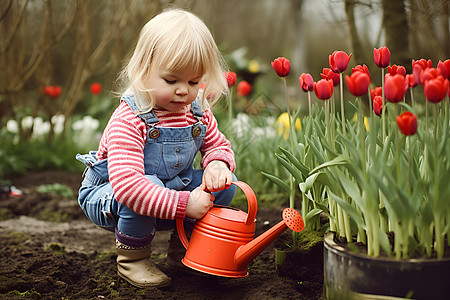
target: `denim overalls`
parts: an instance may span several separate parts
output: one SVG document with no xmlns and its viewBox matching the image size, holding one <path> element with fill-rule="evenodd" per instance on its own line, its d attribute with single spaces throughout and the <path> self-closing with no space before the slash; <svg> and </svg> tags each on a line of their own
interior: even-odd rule
<svg viewBox="0 0 450 300">
<path fill-rule="evenodd" d="M 172 189 L 182 191 L 192 191 L 202 183 L 203 169 L 193 169 L 194 158 L 203 144 L 207 126 L 200 121 L 203 115 L 198 97 L 191 105 L 191 111 L 199 121 L 193 125 L 178 128 L 172 127 L 155 127 L 158 120 L 153 111 L 142 114 L 137 114 L 147 125 L 147 139 L 143 150 L 144 156 L 145 176 L 154 183 Z M 97 225 L 108 230 L 116 232 L 117 235 L 131 239 L 122 242 L 136 246 L 144 246 L 151 242 L 156 230 L 166 230 L 174 227 L 174 220 L 165 220 L 139 215 L 124 205 L 116 201 L 108 176 L 107 159 L 97 162 L 95 150 L 83 155 L 78 154 L 76 158 L 87 166 L 79 193 L 79 204 L 88 218 Z M 213 193 L 215 197 L 214 204 L 229 205 L 237 189 L 233 184 L 228 189 Z M 134 95 L 126 95 L 121 98 L 129 105 L 133 112 L 137 111 Z M 185 218 L 185 227 L 193 227 L 195 221 Z M 236 179 L 233 173 L 233 181 Z"/>
</svg>

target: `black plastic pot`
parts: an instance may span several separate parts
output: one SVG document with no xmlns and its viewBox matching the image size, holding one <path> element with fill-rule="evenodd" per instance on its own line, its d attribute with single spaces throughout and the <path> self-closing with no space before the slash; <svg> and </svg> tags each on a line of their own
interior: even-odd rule
<svg viewBox="0 0 450 300">
<path fill-rule="evenodd" d="M 375 258 L 349 252 L 334 242 L 332 233 L 328 233 L 324 239 L 324 291 L 327 299 L 395 299 L 402 298 L 426 300 L 431 299 L 450 299 L 450 259 L 416 259 L 402 260 Z"/>
</svg>

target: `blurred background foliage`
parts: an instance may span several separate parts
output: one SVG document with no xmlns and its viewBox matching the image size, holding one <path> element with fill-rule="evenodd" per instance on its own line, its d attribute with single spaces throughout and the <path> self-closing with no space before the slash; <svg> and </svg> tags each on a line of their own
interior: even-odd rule
<svg viewBox="0 0 450 300">
<path fill-rule="evenodd" d="M 233 114 L 245 113 L 247 130 L 236 132 L 237 120 L 228 125 L 226 114 L 226 100 L 215 109 L 221 128 L 232 140 L 238 162 L 238 176 L 245 181 L 258 180 L 254 183 L 261 191 L 272 189 L 264 179 L 258 177 L 260 171 L 278 173 L 274 151 L 285 142 L 275 130 L 275 134 L 254 135 L 254 128 L 274 127 L 276 116 L 285 111 L 284 98 L 280 81 L 271 69 L 270 62 L 279 56 L 290 58 L 292 66 L 291 74 L 288 78 L 290 105 L 295 109 L 307 106 L 307 95 L 298 87 L 298 76 L 302 73 L 311 73 L 315 81 L 319 80 L 323 68 L 328 66 L 328 56 L 335 50 L 342 50 L 353 54 L 350 66 L 364 63 L 372 70 L 376 70 L 372 57 L 373 49 L 385 45 L 391 50 L 391 64 L 403 65 L 410 72 L 412 59 L 428 58 L 434 62 L 450 57 L 449 18 L 449 1 L 445 0 L 238 0 L 127 0 L 1 0 L 0 5 L 0 165 L 0 180 L 13 174 L 48 168 L 59 168 L 79 172 L 83 167 L 73 159 L 75 153 L 95 148 L 102 130 L 118 101 L 121 90 L 115 83 L 115 77 L 126 58 L 132 51 L 142 26 L 165 7 L 172 5 L 190 10 L 202 18 L 211 30 L 232 71 L 237 73 L 239 82 L 246 79 L 252 86 L 252 92 L 245 97 L 233 91 Z M 44 93 L 44 86 L 61 86 L 61 94 L 53 99 Z M 103 91 L 97 95 L 90 94 L 89 87 L 94 82 L 102 83 Z M 37 124 L 48 123 L 48 128 L 40 135 Z M 372 76 L 373 85 L 379 85 L 380 76 Z M 51 120 L 57 116 L 60 123 Z M 95 125 L 86 115 L 96 121 Z"/>
</svg>

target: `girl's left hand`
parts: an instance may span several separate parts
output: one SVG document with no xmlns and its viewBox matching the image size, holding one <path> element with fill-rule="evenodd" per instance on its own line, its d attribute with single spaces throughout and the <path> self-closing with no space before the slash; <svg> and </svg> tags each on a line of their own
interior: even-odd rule
<svg viewBox="0 0 450 300">
<path fill-rule="evenodd" d="M 232 174 L 226 162 L 215 160 L 209 163 L 205 169 L 203 175 L 203 181 L 208 191 L 213 192 L 219 191 L 227 188 L 231 185 L 232 181 Z"/>
</svg>

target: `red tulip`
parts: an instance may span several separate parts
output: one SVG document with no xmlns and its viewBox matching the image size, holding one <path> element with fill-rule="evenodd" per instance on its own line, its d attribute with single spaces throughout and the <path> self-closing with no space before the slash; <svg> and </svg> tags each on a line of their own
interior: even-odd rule
<svg viewBox="0 0 450 300">
<path fill-rule="evenodd" d="M 404 76 L 398 74 L 393 76 L 386 74 L 385 79 L 385 97 L 387 101 L 394 103 L 400 102 L 402 101 L 407 90 L 409 86 L 408 82 Z"/>
<path fill-rule="evenodd" d="M 440 76 L 442 76 L 445 78 L 447 77 L 443 75 L 441 69 L 431 67 L 426 69 L 421 72 L 421 76 L 420 81 L 423 83 L 421 84 L 425 84 L 425 82 L 431 79 L 435 79 Z"/>
<path fill-rule="evenodd" d="M 383 46 L 378 49 L 374 48 L 374 60 L 376 65 L 380 68 L 385 68 L 389 65 L 390 59 L 390 53 L 389 49 L 385 46 Z"/>
<path fill-rule="evenodd" d="M 58 98 L 60 95 L 62 90 L 60 86 L 45 86 L 44 91 L 45 94 L 54 99 Z"/>
<path fill-rule="evenodd" d="M 401 115 L 396 117 L 396 120 L 399 128 L 405 135 L 410 136 L 415 134 L 417 130 L 417 120 L 416 116 L 412 113 L 408 111 L 404 111 Z"/>
<path fill-rule="evenodd" d="M 394 64 L 392 67 L 388 66 L 388 73 L 393 76 L 394 75 L 398 74 L 404 76 L 406 76 L 406 70 L 404 66 L 398 66 Z"/>
<path fill-rule="evenodd" d="M 433 103 L 438 103 L 443 100 L 443 99 L 448 92 L 449 87 L 449 83 L 448 79 L 443 79 L 445 78 L 441 75 L 436 78 L 425 81 L 424 86 L 424 93 L 427 100 Z"/>
<path fill-rule="evenodd" d="M 228 87 L 231 87 L 235 85 L 237 78 L 237 77 L 236 73 L 232 72 L 233 71 L 229 71 L 225 73 L 225 77 L 227 81 Z"/>
<path fill-rule="evenodd" d="M 321 74 L 321 77 L 324 79 L 329 79 L 333 80 L 333 85 L 335 86 L 339 85 L 340 81 L 340 76 L 339 74 L 332 71 L 331 68 L 323 68 L 323 70 Z"/>
<path fill-rule="evenodd" d="M 412 60 L 412 64 L 414 79 L 415 77 L 415 82 L 420 83 L 423 85 L 422 76 L 421 76 L 423 71 L 427 69 L 432 67 L 432 61 L 430 60 L 421 59 L 416 61 L 414 60 Z"/>
<path fill-rule="evenodd" d="M 333 82 L 331 79 L 322 79 L 320 80 L 314 84 L 314 90 L 317 97 L 322 100 L 327 100 L 331 98 L 333 91 L 334 87 Z"/>
<path fill-rule="evenodd" d="M 274 60 L 271 64 L 274 69 L 276 73 L 279 77 L 285 77 L 289 75 L 291 68 L 290 61 L 284 57 L 278 57 L 278 58 Z"/>
<path fill-rule="evenodd" d="M 352 55 L 353 54 L 347 55 L 345 52 L 341 51 L 335 51 L 330 55 L 329 56 L 329 63 L 330 67 L 334 72 L 339 73 L 343 73 L 347 69 L 349 61 Z"/>
<path fill-rule="evenodd" d="M 376 115 L 380 117 L 382 112 L 383 101 L 382 96 L 375 96 L 373 100 L 373 110 Z"/>
<path fill-rule="evenodd" d="M 252 86 L 246 81 L 244 80 L 240 82 L 237 87 L 237 91 L 238 95 L 246 96 L 249 95 L 252 90 Z"/>
<path fill-rule="evenodd" d="M 358 65 L 353 68 L 352 69 L 352 73 L 355 72 L 359 71 L 360 72 L 366 73 L 369 77 L 370 80 L 371 76 L 368 68 L 365 64 L 362 65 Z"/>
<path fill-rule="evenodd" d="M 445 66 L 447 70 L 447 79 L 450 80 L 450 59 L 446 59 L 443 63 L 444 67 Z"/>
<path fill-rule="evenodd" d="M 447 65 L 446 65 L 441 61 L 438 62 L 438 65 L 437 68 L 442 71 L 441 72 L 443 77 L 449 79 L 450 77 L 450 59 L 447 67 Z"/>
<path fill-rule="evenodd" d="M 358 71 L 351 73 L 351 76 L 346 75 L 346 81 L 347 87 L 351 94 L 352 94 L 356 97 L 359 97 L 366 94 L 368 92 L 368 88 L 370 83 L 370 77 L 367 73 L 359 71 Z"/>
<path fill-rule="evenodd" d="M 90 87 L 90 90 L 93 95 L 96 95 L 101 93 L 102 89 L 102 85 L 99 83 L 92 83 Z"/>
<path fill-rule="evenodd" d="M 308 73 L 302 73 L 299 78 L 299 82 L 300 86 L 304 92 L 309 92 L 314 90 L 314 81 L 312 75 L 311 75 Z"/>
<path fill-rule="evenodd" d="M 424 71 L 424 69 L 432 67 L 432 62 L 431 60 L 427 60 L 423 58 L 422 59 L 416 60 L 413 59 L 412 62 L 412 67 L 414 68 L 415 65 L 419 65 Z"/>
<path fill-rule="evenodd" d="M 376 96 L 382 96 L 382 87 L 377 87 L 373 89 L 371 89 L 370 93 L 372 101 L 373 101 Z"/>
<path fill-rule="evenodd" d="M 406 78 L 409 84 L 409 88 L 410 87 L 412 88 L 417 86 L 418 84 L 418 83 L 415 79 L 414 75 L 412 74 L 407 74 L 405 78 Z"/>
</svg>

